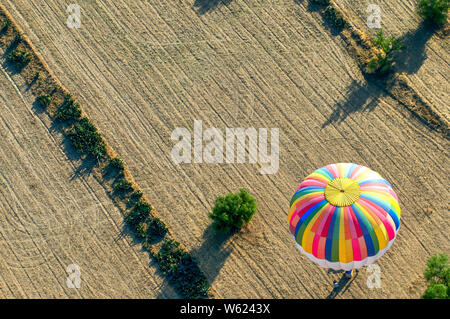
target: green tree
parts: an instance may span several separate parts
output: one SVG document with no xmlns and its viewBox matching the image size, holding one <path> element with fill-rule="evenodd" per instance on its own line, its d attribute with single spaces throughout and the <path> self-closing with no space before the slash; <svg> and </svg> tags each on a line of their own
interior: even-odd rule
<svg viewBox="0 0 450 319">
<path fill-rule="evenodd" d="M 444 24 L 447 20 L 448 11 L 450 4 L 450 0 L 420 0 L 418 4 L 418 12 L 422 15 L 425 20 L 429 22 L 440 26 Z"/>
<path fill-rule="evenodd" d="M 217 198 L 212 211 L 209 215 L 214 221 L 214 228 L 221 231 L 230 232 L 238 231 L 245 223 L 249 223 L 257 209 L 257 201 L 244 189 L 240 189 L 239 193 L 234 194 L 230 193 L 225 196 Z"/>
<path fill-rule="evenodd" d="M 427 262 L 427 267 L 424 273 L 426 279 L 429 284 L 422 298 L 427 299 L 446 299 L 450 297 L 450 288 L 449 284 L 450 280 L 450 271 L 448 259 L 448 255 L 446 253 L 430 257 Z"/>
<path fill-rule="evenodd" d="M 399 38 L 392 37 L 387 39 L 384 35 L 384 31 L 380 30 L 377 34 L 377 38 L 375 42 L 375 46 L 379 49 L 380 53 L 377 53 L 377 57 L 370 60 L 369 64 L 369 68 L 373 71 L 377 73 L 382 75 L 388 73 L 391 69 L 394 61 L 393 56 L 394 52 L 403 50 L 405 47 Z"/>
</svg>

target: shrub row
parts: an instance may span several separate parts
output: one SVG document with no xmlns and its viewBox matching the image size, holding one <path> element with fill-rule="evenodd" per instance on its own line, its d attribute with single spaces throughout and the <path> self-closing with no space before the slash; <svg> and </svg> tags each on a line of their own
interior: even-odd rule
<svg viewBox="0 0 450 319">
<path fill-rule="evenodd" d="M 54 115 L 55 121 L 66 122 L 69 126 L 66 132 L 67 136 L 76 150 L 83 155 L 88 155 L 98 159 L 105 158 L 107 154 L 106 149 L 106 144 L 96 128 L 86 117 L 81 117 L 82 113 L 78 103 L 74 101 L 69 93 L 64 98 L 63 103 L 59 106 Z M 205 277 L 193 259 L 187 252 L 180 248 L 178 256 L 173 264 L 172 271 L 168 271 L 163 266 L 164 272 L 169 274 L 169 280 L 182 295 L 191 298 L 197 298 L 208 297 L 209 285 Z M 166 226 L 160 219 L 150 215 L 152 208 L 150 204 L 142 200 L 143 192 L 135 189 L 129 196 L 129 204 L 133 204 L 133 209 L 124 219 L 126 224 L 132 227 L 138 237 L 147 239 L 145 244 L 152 244 L 163 239 L 168 231 Z M 132 184 L 124 178 L 124 162 L 118 158 L 114 158 L 109 161 L 108 167 L 118 170 L 113 189 L 120 192 L 133 190 Z M 22 68 L 30 62 L 34 56 L 32 53 L 15 49 L 7 57 L 8 61 L 12 63 L 18 68 Z M 164 250 L 158 254 L 158 261 L 163 265 L 168 265 L 167 258 L 172 259 L 172 253 L 178 251 L 174 247 L 166 244 Z M 60 88 L 54 84 L 53 90 L 47 94 L 42 94 L 37 97 L 37 102 L 46 109 L 51 104 L 53 94 Z M 0 32 L 6 32 L 12 23 L 7 18 L 0 26 Z M 12 44 L 16 44 L 23 39 L 18 32 Z M 40 75 L 38 71 L 34 70 L 34 80 L 38 79 Z M 172 241 L 175 246 L 179 248 L 179 243 Z"/>
<path fill-rule="evenodd" d="M 186 298 L 207 298 L 209 293 L 209 285 L 206 276 L 202 273 L 193 257 L 188 254 L 184 249 L 180 247 L 180 243 L 172 239 L 171 239 L 164 242 L 159 252 L 154 255 L 155 260 L 158 262 L 159 268 L 164 274 L 168 276 L 170 283 Z"/>
</svg>

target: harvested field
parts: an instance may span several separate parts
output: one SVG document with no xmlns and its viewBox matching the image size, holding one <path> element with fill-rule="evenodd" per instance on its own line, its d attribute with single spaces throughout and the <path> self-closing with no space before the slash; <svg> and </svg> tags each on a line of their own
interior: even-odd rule
<svg viewBox="0 0 450 319">
<path fill-rule="evenodd" d="M 4 298 L 102 298 L 110 297 L 121 298 L 156 297 L 159 293 L 158 287 L 164 283 L 154 266 L 149 267 L 148 256 L 121 234 L 122 228 L 122 216 L 105 193 L 104 189 L 90 176 L 77 177 L 78 161 L 70 157 L 74 151 L 67 153 L 61 136 L 53 130 L 48 117 L 37 112 L 32 98 L 26 91 L 27 84 L 20 83 L 20 78 L 11 79 L 2 67 L 0 71 L 0 123 L 1 127 L 0 178 L 0 274 L 0 296 Z M 69 289 L 65 283 L 69 273 L 65 269 L 71 264 L 78 264 L 81 272 L 81 289 Z"/>
<path fill-rule="evenodd" d="M 319 12 L 312 11 L 307 1 L 235 1 L 205 9 L 201 0 L 167 3 L 137 0 L 81 1 L 82 23 L 81 29 L 68 29 L 66 25 L 68 1 L 38 0 L 6 0 L 5 6 L 30 39 L 56 76 L 72 93 L 115 151 L 125 160 L 132 175 L 173 233 L 196 256 L 203 271 L 207 274 L 217 297 L 280 298 L 327 298 L 333 290 L 331 282 L 338 277 L 313 264 L 297 250 L 286 225 L 289 200 L 299 182 L 316 168 L 335 162 L 354 162 L 371 167 L 391 182 L 400 199 L 402 217 L 399 235 L 391 249 L 378 262 L 382 272 L 382 289 L 369 289 L 366 283 L 369 274 L 363 269 L 339 298 L 419 298 L 424 288 L 422 274 L 426 259 L 433 254 L 449 250 L 448 223 L 448 140 L 424 125 L 380 87 L 367 84 L 356 63 L 346 50 L 341 38 L 331 33 L 324 24 Z M 121 217 L 93 179 L 88 174 L 73 178 L 74 164 L 47 125 L 37 123 L 40 131 L 26 123 L 16 126 L 42 139 L 42 147 L 34 140 L 24 149 L 10 138 L 1 138 L 12 155 L 21 156 L 16 162 L 3 152 L 0 190 L 19 188 L 23 195 L 41 203 L 39 212 L 45 216 L 60 216 L 55 228 L 68 218 L 68 213 L 57 200 L 56 181 L 63 185 L 60 196 L 69 196 L 69 188 L 90 195 L 82 204 L 103 203 L 97 241 L 90 232 L 83 249 L 76 249 L 72 258 L 61 244 L 61 240 L 52 240 L 37 232 L 29 236 L 31 242 L 40 240 L 39 249 L 51 252 L 55 257 L 43 263 L 55 273 L 35 274 L 3 266 L 21 291 L 37 290 L 34 276 L 43 276 L 39 297 L 72 296 L 55 278 L 58 270 L 64 279 L 66 260 L 75 260 L 86 272 L 83 282 L 91 289 L 77 291 L 81 297 L 173 297 L 171 286 L 159 287 L 161 280 L 145 259 L 125 241 L 119 241 Z M 178 127 L 187 127 L 192 133 L 194 120 L 203 120 L 203 128 L 280 128 L 280 168 L 274 175 L 261 175 L 259 164 L 175 164 L 171 157 L 171 132 Z M 211 229 L 208 214 L 216 196 L 245 187 L 258 199 L 258 211 L 249 227 L 230 239 L 217 236 Z M 12 88 L 7 76 L 2 75 L 0 83 L 11 96 L 2 93 L 2 124 L 27 117 L 11 114 L 21 112 L 38 121 L 30 99 L 26 100 L 26 87 L 18 85 L 20 94 Z M 445 111 L 445 89 L 416 74 L 430 93 L 424 95 Z M 6 245 L 15 238 L 13 227 L 5 227 L 0 253 L 28 255 L 28 247 Z M 18 163 L 28 164 L 30 172 L 45 170 L 39 176 L 55 176 L 50 183 L 16 176 Z M 437 62 L 427 66 L 428 74 L 437 73 L 448 87 L 448 76 Z M 118 262 L 124 270 L 102 271 L 104 260 L 96 257 L 99 253 L 108 254 L 111 268 Z M 26 216 L 37 209 L 34 204 L 27 207 L 13 209 L 16 215 Z M 25 183 L 36 183 L 46 195 L 30 191 Z M 0 295 L 10 296 L 7 281 L 0 284 Z M 1 205 L 13 203 L 25 205 L 22 199 L 1 199 Z M 102 276 L 114 283 L 120 278 L 120 288 L 98 281 Z M 41 157 L 55 158 L 55 153 L 62 157 L 50 164 L 42 162 Z M 0 218 L 7 218 L 11 209 L 2 205 Z M 443 56 L 441 40 L 436 43 L 436 56 Z M 82 219 L 84 227 L 93 227 L 89 221 Z M 1 196 L 10 196 L 11 191 L 4 191 Z M 74 205 L 81 205 L 78 199 L 72 199 Z M 82 235 L 85 228 L 75 226 Z"/>
</svg>

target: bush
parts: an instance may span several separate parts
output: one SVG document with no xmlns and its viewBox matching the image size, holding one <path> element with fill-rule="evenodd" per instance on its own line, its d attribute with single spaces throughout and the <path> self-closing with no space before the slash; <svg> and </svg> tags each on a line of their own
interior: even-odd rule
<svg viewBox="0 0 450 319">
<path fill-rule="evenodd" d="M 164 223 L 158 218 L 152 218 L 150 222 L 148 223 L 147 232 L 147 240 L 149 243 L 153 243 L 157 242 L 162 239 L 165 235 L 167 233 L 168 229 Z"/>
<path fill-rule="evenodd" d="M 201 271 L 195 261 L 185 250 L 180 247 L 180 243 L 171 239 L 164 242 L 159 252 L 154 256 L 159 265 L 160 270 L 169 277 L 169 280 L 176 290 L 182 294 L 186 298 L 207 298 L 209 291 L 209 284 L 205 275 Z"/>
<path fill-rule="evenodd" d="M 172 283 L 179 292 L 185 297 L 191 299 L 207 298 L 210 286 L 206 277 L 201 271 L 194 259 L 189 255 L 185 255 L 180 261 L 176 272 L 173 278 Z"/>
<path fill-rule="evenodd" d="M 440 26 L 444 24 L 447 20 L 448 11 L 450 4 L 450 0 L 420 0 L 418 4 L 418 11 L 420 15 L 422 15 L 425 20 L 429 22 Z"/>
<path fill-rule="evenodd" d="M 109 164 L 111 168 L 118 169 L 116 170 L 123 171 L 124 169 L 124 164 L 122 160 L 120 158 L 116 157 L 112 159 L 111 159 Z"/>
<path fill-rule="evenodd" d="M 24 51 L 16 50 L 12 50 L 12 52 L 8 54 L 7 58 L 9 62 L 13 63 L 16 67 L 16 68 L 21 69 L 27 65 L 31 60 L 32 58 L 32 54 L 28 52 Z"/>
<path fill-rule="evenodd" d="M 209 215 L 214 221 L 214 229 L 226 232 L 235 231 L 240 229 L 244 223 L 249 223 L 257 208 L 257 202 L 245 189 L 241 189 L 239 193 L 234 194 L 230 193 L 224 197 L 217 197 L 213 211 Z"/>
<path fill-rule="evenodd" d="M 328 5 L 330 4 L 330 0 L 310 0 L 314 3 L 315 3 L 323 5 Z"/>
<path fill-rule="evenodd" d="M 66 94 L 63 102 L 58 109 L 55 115 L 55 119 L 58 121 L 76 121 L 80 119 L 81 115 L 81 110 L 78 103 L 76 103 L 70 94 Z"/>
<path fill-rule="evenodd" d="M 170 282 L 178 292 L 182 294 L 186 298 L 205 298 L 208 296 L 210 287 L 206 277 L 199 268 L 196 262 L 185 250 L 180 247 L 180 243 L 172 239 L 165 241 L 161 247 L 160 251 L 154 255 L 155 260 L 157 261 L 160 269 L 164 274 L 168 276 Z"/>
<path fill-rule="evenodd" d="M 141 190 L 135 190 L 130 196 L 130 201 L 132 202 L 136 202 L 140 200 L 142 198 L 143 194 Z"/>
<path fill-rule="evenodd" d="M 147 229 L 147 224 L 142 222 L 143 223 L 140 223 L 136 226 L 135 233 L 138 238 L 142 239 L 146 237 Z"/>
<path fill-rule="evenodd" d="M 393 55 L 395 51 L 400 51 L 405 48 L 403 44 L 400 39 L 393 37 L 389 38 L 385 38 L 383 29 L 377 33 L 377 38 L 375 42 L 375 46 L 379 49 L 380 53 L 377 53 L 377 57 L 370 60 L 368 65 L 370 70 L 381 75 L 388 74 L 386 73 L 390 72 L 394 62 Z"/>
<path fill-rule="evenodd" d="M 50 105 L 51 101 L 51 96 L 47 94 L 42 94 L 38 96 L 37 100 L 40 105 L 44 108 L 46 108 Z"/>
<path fill-rule="evenodd" d="M 125 180 L 126 179 L 121 178 L 115 183 L 113 187 L 114 191 L 118 193 L 122 193 L 129 192 L 133 190 L 132 183 Z"/>
<path fill-rule="evenodd" d="M 145 202 L 141 201 L 136 204 L 136 205 L 132 211 L 125 217 L 125 222 L 130 226 L 135 228 L 136 230 L 136 226 L 140 223 L 145 222 L 148 218 L 152 208 L 150 204 L 149 204 Z"/>
<path fill-rule="evenodd" d="M 427 260 L 427 267 L 424 273 L 426 279 L 429 284 L 422 298 L 427 299 L 446 299 L 450 298 L 450 269 L 447 254 L 439 254 L 441 255 L 433 256 Z"/>
<path fill-rule="evenodd" d="M 180 243 L 172 239 L 165 241 L 161 247 L 160 251 L 154 256 L 158 264 L 160 269 L 165 275 L 172 276 L 176 273 L 180 262 L 183 257 L 187 256 L 187 252 L 180 247 Z"/>
<path fill-rule="evenodd" d="M 0 33 L 5 33 L 8 29 L 11 23 L 11 21 L 10 21 L 6 19 L 5 19 L 2 24 L 1 28 L 0 29 Z"/>
<path fill-rule="evenodd" d="M 98 132 L 95 126 L 86 118 L 81 118 L 78 122 L 74 124 L 73 128 L 69 130 L 68 135 L 70 140 L 72 144 L 75 148 L 80 154 L 85 154 L 93 157 L 97 160 L 106 157 L 106 146 L 101 136 Z"/>
<path fill-rule="evenodd" d="M 333 7 L 332 6 L 328 6 L 324 12 L 326 17 L 331 20 L 331 21 L 336 27 L 340 29 L 344 27 L 347 23 L 347 22 L 340 12 Z"/>
</svg>

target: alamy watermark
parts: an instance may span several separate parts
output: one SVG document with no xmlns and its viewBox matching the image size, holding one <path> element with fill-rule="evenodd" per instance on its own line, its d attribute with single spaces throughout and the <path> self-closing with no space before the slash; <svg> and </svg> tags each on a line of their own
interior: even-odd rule
<svg viewBox="0 0 450 319">
<path fill-rule="evenodd" d="M 367 26 L 372 29 L 377 27 L 377 29 L 381 28 L 381 9 L 379 5 L 375 4 L 369 4 L 366 10 L 366 12 L 370 14 L 369 15 L 366 22 Z"/>
<path fill-rule="evenodd" d="M 81 28 L 81 9 L 79 5 L 77 4 L 71 4 L 67 6 L 66 12 L 70 14 L 67 19 L 66 23 L 67 27 L 72 29 L 74 28 L 78 29 Z"/>
<path fill-rule="evenodd" d="M 77 289 L 81 288 L 81 271 L 80 267 L 76 264 L 71 264 L 67 266 L 66 270 L 69 274 L 69 275 L 66 279 L 66 283 L 67 287 L 73 289 Z"/>
<path fill-rule="evenodd" d="M 264 128 L 225 128 L 225 137 L 221 129 L 215 128 L 208 128 L 203 131 L 203 122 L 200 120 L 194 120 L 193 140 L 189 129 L 182 127 L 176 128 L 171 135 L 171 139 L 177 142 L 172 149 L 171 154 L 173 161 L 178 164 L 185 163 L 191 163 L 193 158 L 193 163 L 224 163 L 228 164 L 235 163 L 246 163 L 246 142 L 248 139 L 248 162 L 252 164 L 258 163 L 261 165 L 260 174 L 275 174 L 279 168 L 279 128 L 270 128 L 270 152 L 268 146 L 268 129 Z"/>
<path fill-rule="evenodd" d="M 367 284 L 368 288 L 373 289 L 377 289 L 381 288 L 381 268 L 376 264 L 371 264 L 367 267 L 366 272 L 372 273 L 371 274 L 367 279 Z"/>
</svg>

